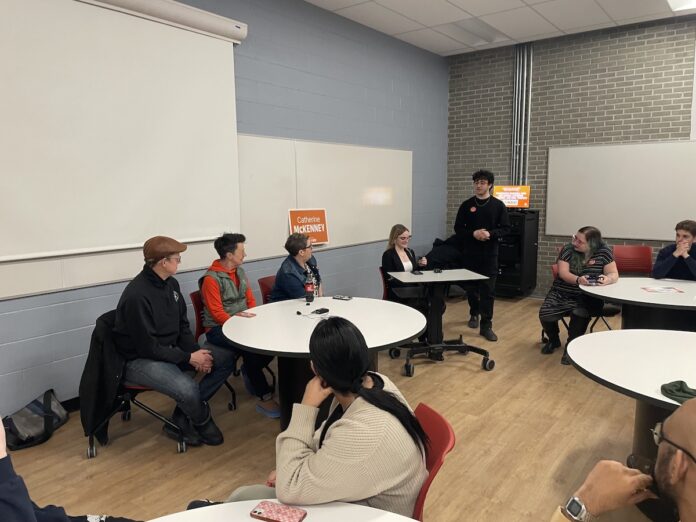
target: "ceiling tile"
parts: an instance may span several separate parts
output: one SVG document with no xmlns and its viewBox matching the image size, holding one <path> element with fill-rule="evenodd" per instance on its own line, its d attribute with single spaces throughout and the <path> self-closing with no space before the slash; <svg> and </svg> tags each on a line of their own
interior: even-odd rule
<svg viewBox="0 0 696 522">
<path fill-rule="evenodd" d="M 523 0 L 526 4 L 531 5 L 535 5 L 541 3 L 543 3 L 548 1 L 550 0 Z"/>
<path fill-rule="evenodd" d="M 555 0 L 534 6 L 535 10 L 561 30 L 565 30 L 611 22 L 611 20 L 603 10 L 598 5 L 594 0 Z"/>
<path fill-rule="evenodd" d="M 520 0 L 447 0 L 452 4 L 457 6 L 474 16 L 479 16 L 512 9 L 516 8 L 523 7 L 524 3 Z"/>
<path fill-rule="evenodd" d="M 422 28 L 422 25 L 377 4 L 372 2 L 367 2 L 362 4 L 357 5 L 338 10 L 336 13 L 345 17 L 389 35 L 411 31 Z"/>
<path fill-rule="evenodd" d="M 518 9 L 482 16 L 482 20 L 500 31 L 511 38 L 517 40 L 528 40 L 530 36 L 537 36 L 549 34 L 558 33 L 558 29 L 542 17 L 530 7 L 524 7 Z"/>
<path fill-rule="evenodd" d="M 633 19 L 667 12 L 672 13 L 666 1 L 667 0 L 597 0 L 598 4 L 606 11 L 609 16 L 616 21 L 627 19 Z"/>
<path fill-rule="evenodd" d="M 439 54 L 460 49 L 464 47 L 461 43 L 450 38 L 433 30 L 428 28 L 397 35 L 395 37 L 407 42 L 435 53 Z"/>
<path fill-rule="evenodd" d="M 453 22 L 470 17 L 470 15 L 445 0 L 375 0 L 381 5 L 401 14 L 426 26 L 433 26 Z"/>
<path fill-rule="evenodd" d="M 494 35 L 483 37 L 480 33 L 478 34 L 465 29 L 456 24 L 447 24 L 433 27 L 436 31 L 446 35 L 453 39 L 469 46 L 473 46 L 474 47 L 502 40 L 509 40 L 506 36 L 499 33 L 492 28 L 490 29 L 497 34 Z"/>
<path fill-rule="evenodd" d="M 313 4 L 326 10 L 334 11 L 340 9 L 365 2 L 367 0 L 305 0 L 309 3 Z"/>
</svg>

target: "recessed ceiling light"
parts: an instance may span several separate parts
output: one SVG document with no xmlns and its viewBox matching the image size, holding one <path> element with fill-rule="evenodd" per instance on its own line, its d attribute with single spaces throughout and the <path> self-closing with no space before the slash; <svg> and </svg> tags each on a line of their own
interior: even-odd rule
<svg viewBox="0 0 696 522">
<path fill-rule="evenodd" d="M 668 2 L 672 11 L 678 11 L 692 9 L 696 9 L 696 0 L 668 0 Z"/>
</svg>

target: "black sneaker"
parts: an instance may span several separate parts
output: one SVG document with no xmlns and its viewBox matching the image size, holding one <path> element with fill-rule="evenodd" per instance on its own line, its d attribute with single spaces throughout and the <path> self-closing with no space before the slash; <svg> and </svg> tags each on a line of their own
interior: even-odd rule
<svg viewBox="0 0 696 522">
<path fill-rule="evenodd" d="M 475 329 L 479 327 L 479 320 L 478 315 L 471 315 L 469 320 L 467 324 L 469 328 Z"/>
<path fill-rule="evenodd" d="M 480 335 L 482 336 L 487 340 L 493 342 L 497 341 L 498 339 L 497 335 L 493 332 L 492 328 L 488 327 L 490 328 L 483 329 L 480 331 Z"/>
<path fill-rule="evenodd" d="M 207 445 L 215 446 L 223 443 L 224 439 L 223 435 L 213 420 L 209 407 L 208 408 L 208 414 L 206 419 L 203 423 L 197 424 L 192 424 L 200 436 L 203 443 Z"/>
<path fill-rule="evenodd" d="M 548 355 L 554 353 L 555 349 L 560 348 L 561 344 L 560 340 L 548 340 L 541 349 L 541 353 L 545 355 Z"/>
<path fill-rule="evenodd" d="M 564 353 L 561 359 L 560 363 L 563 365 L 571 365 L 571 361 L 567 353 Z"/>
<path fill-rule="evenodd" d="M 202 445 L 203 441 L 198 433 L 194 428 L 189 418 L 185 415 L 183 411 L 176 407 L 173 413 L 171 419 L 173 423 L 180 427 L 183 432 L 183 438 L 187 445 L 194 446 L 198 446 Z M 163 430 L 167 436 L 175 440 L 179 441 L 179 435 L 178 431 L 174 429 L 167 424 L 164 424 Z"/>
<path fill-rule="evenodd" d="M 212 501 L 205 499 L 200 500 L 194 500 L 190 502 L 187 506 L 186 510 L 190 510 L 215 505 L 222 504 L 222 502 L 218 502 Z"/>
</svg>

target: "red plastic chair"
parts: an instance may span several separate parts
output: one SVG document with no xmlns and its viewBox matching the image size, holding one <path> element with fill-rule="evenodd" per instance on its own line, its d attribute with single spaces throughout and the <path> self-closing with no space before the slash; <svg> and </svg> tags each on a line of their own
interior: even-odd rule
<svg viewBox="0 0 696 522">
<path fill-rule="evenodd" d="M 614 258 L 620 275 L 629 274 L 633 274 L 650 275 L 652 271 L 652 250 L 650 246 L 644 245 L 617 245 L 613 247 Z"/>
<path fill-rule="evenodd" d="M 270 295 L 273 287 L 275 283 L 276 275 L 272 275 L 270 276 L 266 276 L 258 279 L 258 284 L 259 286 L 263 304 L 268 304 L 270 301 Z"/>
<path fill-rule="evenodd" d="M 449 422 L 440 414 L 425 404 L 421 402 L 415 410 L 415 415 L 428 436 L 430 440 L 426 461 L 426 467 L 429 473 L 421 488 L 414 507 L 412 518 L 423 522 L 423 511 L 425 500 L 430 486 L 444 462 L 445 457 L 453 448 L 455 444 L 455 434 Z"/>
</svg>

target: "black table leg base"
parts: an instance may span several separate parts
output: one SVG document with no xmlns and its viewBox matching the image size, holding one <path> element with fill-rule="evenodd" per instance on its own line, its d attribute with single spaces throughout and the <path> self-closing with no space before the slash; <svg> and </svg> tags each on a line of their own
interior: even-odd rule
<svg viewBox="0 0 696 522">
<path fill-rule="evenodd" d="M 458 339 L 446 340 L 440 343 L 434 344 L 419 342 L 413 342 L 400 348 L 406 349 L 406 360 L 403 369 L 404 375 L 409 377 L 413 376 L 415 372 L 415 368 L 411 360 L 417 357 L 422 356 L 434 361 L 444 361 L 444 352 L 456 352 L 463 355 L 467 355 L 470 352 L 483 356 L 481 366 L 483 370 L 490 371 L 495 367 L 495 361 L 490 358 L 490 353 L 486 350 L 463 342 L 462 335 Z M 400 356 L 400 349 L 391 349 L 389 355 L 393 358 Z"/>
</svg>

